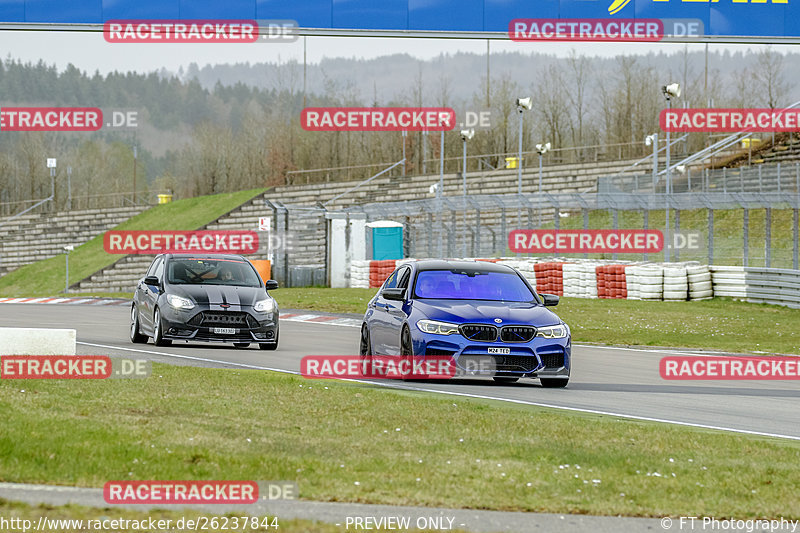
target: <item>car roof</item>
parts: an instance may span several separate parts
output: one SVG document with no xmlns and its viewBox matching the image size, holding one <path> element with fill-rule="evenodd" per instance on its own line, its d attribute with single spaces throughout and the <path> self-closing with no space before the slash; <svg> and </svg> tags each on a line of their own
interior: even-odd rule
<svg viewBox="0 0 800 533">
<path fill-rule="evenodd" d="M 514 271 L 508 266 L 485 261 L 467 261 L 461 260 L 457 261 L 437 260 L 422 260 L 413 263 L 418 271 L 463 269 L 476 270 L 487 272 L 495 272 L 508 273 Z"/>
<path fill-rule="evenodd" d="M 178 254 L 165 254 L 167 258 L 174 258 L 178 259 L 182 258 L 193 259 L 216 260 L 234 260 L 247 262 L 247 259 L 240 255 L 228 254 L 203 254 L 183 253 Z"/>
</svg>

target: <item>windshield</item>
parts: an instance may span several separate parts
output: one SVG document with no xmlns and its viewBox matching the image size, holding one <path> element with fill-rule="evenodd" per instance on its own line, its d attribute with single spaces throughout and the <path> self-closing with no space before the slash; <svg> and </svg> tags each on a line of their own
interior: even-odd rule
<svg viewBox="0 0 800 533">
<path fill-rule="evenodd" d="M 531 291 L 519 276 L 512 272 L 490 272 L 475 270 L 435 270 L 420 272 L 417 277 L 415 287 L 415 293 L 417 298 L 435 299 L 486 300 L 492 301 L 525 302 L 536 301 Z"/>
<path fill-rule="evenodd" d="M 168 283 L 173 284 L 200 284 L 256 287 L 260 286 L 259 278 L 249 263 L 243 261 L 188 258 L 170 260 L 168 268 Z"/>
</svg>

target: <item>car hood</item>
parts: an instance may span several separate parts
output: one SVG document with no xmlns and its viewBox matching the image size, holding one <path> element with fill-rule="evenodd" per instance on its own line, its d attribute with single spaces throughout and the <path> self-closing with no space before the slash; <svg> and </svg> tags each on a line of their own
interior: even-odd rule
<svg viewBox="0 0 800 533">
<path fill-rule="evenodd" d="M 256 302 L 267 298 L 265 290 L 259 287 L 231 286 L 227 286 L 204 284 L 198 285 L 171 285 L 169 292 L 181 296 L 189 298 L 200 306 L 206 305 L 211 306 L 230 305 L 230 310 L 236 310 L 244 306 L 252 306 Z"/>
<path fill-rule="evenodd" d="M 538 327 L 552 325 L 561 323 L 560 318 L 550 310 L 540 305 L 521 302 L 501 302 L 474 300 L 415 300 L 413 304 L 415 310 L 423 314 L 429 319 L 455 323 L 464 323 L 468 322 L 485 323 L 500 325 L 512 325 L 519 324 L 532 325 Z M 494 322 L 497 318 L 502 319 L 501 323 Z"/>
</svg>

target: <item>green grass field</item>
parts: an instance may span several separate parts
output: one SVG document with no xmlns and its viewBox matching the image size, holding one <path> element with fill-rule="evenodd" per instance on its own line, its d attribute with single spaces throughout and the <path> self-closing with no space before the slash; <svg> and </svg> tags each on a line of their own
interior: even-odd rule
<svg viewBox="0 0 800 533">
<path fill-rule="evenodd" d="M 517 405 L 396 390 L 266 372 L 180 367 L 155 364 L 152 377 L 142 380 L 0 382 L 0 409 L 3 413 L 3 430 L 0 434 L 0 480 L 98 487 L 112 479 L 197 479 L 296 480 L 301 499 L 543 512 L 641 516 L 675 515 L 800 518 L 800 443 Z"/>
<path fill-rule="evenodd" d="M 154 207 L 117 226 L 114 230 L 193 230 L 203 226 L 259 194 L 264 193 L 264 188 L 245 191 L 186 199 Z M 0 278 L 0 296 L 53 296 L 63 292 L 65 284 L 65 258 L 61 255 L 24 266 Z M 101 269 L 112 264 L 123 256 L 107 254 L 103 247 L 103 236 L 100 235 L 70 252 L 70 284 L 79 281 Z"/>
</svg>

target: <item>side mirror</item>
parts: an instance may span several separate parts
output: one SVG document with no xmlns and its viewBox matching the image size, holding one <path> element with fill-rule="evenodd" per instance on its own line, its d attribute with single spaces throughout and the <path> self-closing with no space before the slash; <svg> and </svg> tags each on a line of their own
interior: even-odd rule
<svg viewBox="0 0 800 533">
<path fill-rule="evenodd" d="M 381 292 L 381 296 L 387 300 L 401 301 L 405 301 L 405 295 L 406 289 L 402 288 L 389 288 L 385 289 Z"/>
<path fill-rule="evenodd" d="M 267 280 L 265 283 L 265 288 L 267 291 L 272 290 L 278 289 L 279 286 L 277 281 L 273 280 Z"/>
<path fill-rule="evenodd" d="M 559 296 L 550 294 L 539 294 L 542 298 L 544 306 L 555 306 L 559 304 L 560 298 Z"/>
<path fill-rule="evenodd" d="M 160 282 L 158 277 L 154 276 L 149 276 L 145 277 L 144 282 L 146 285 L 158 287 L 160 286 Z"/>
</svg>

